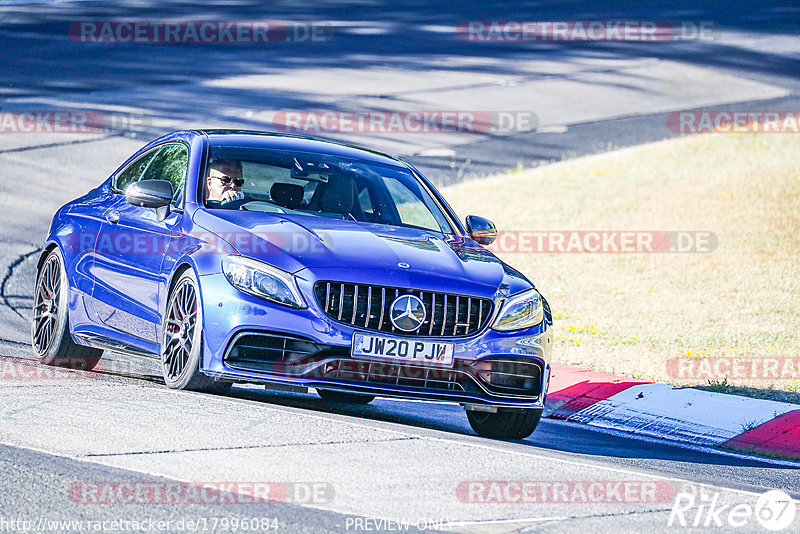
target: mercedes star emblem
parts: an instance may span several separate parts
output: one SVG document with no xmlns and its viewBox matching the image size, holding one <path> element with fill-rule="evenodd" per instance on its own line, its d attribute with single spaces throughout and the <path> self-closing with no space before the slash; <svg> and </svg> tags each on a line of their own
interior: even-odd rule
<svg viewBox="0 0 800 534">
<path fill-rule="evenodd" d="M 390 319 L 393 325 L 398 329 L 404 332 L 413 332 L 419 329 L 425 321 L 426 315 L 426 310 L 422 301 L 417 297 L 413 295 L 402 295 L 393 301 L 390 308 Z"/>
</svg>

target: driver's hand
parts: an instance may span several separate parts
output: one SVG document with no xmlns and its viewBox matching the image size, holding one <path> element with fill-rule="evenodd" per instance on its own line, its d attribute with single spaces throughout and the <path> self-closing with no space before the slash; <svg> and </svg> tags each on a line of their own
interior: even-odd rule
<svg viewBox="0 0 800 534">
<path fill-rule="evenodd" d="M 220 203 L 223 204 L 233 201 L 240 200 L 244 200 L 244 195 L 241 191 L 229 190 L 223 193 L 220 198 Z"/>
</svg>

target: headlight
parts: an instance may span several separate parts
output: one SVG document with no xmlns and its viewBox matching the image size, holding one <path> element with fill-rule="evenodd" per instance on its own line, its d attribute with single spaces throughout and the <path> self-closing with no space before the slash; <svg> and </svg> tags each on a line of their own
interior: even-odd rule
<svg viewBox="0 0 800 534">
<path fill-rule="evenodd" d="M 534 326 L 540 323 L 543 319 L 544 314 L 541 296 L 535 289 L 530 289 L 510 297 L 505 300 L 492 328 L 499 331 L 506 331 L 517 330 Z"/>
<path fill-rule="evenodd" d="M 293 275 L 259 261 L 239 256 L 228 256 L 223 259 L 222 266 L 225 276 L 232 285 L 243 292 L 274 302 L 295 308 L 306 308 L 307 304 L 298 289 Z"/>
</svg>

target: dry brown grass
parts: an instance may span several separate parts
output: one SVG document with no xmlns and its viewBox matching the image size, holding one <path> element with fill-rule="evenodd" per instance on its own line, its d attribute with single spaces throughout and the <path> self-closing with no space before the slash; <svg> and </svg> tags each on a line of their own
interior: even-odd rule
<svg viewBox="0 0 800 534">
<path fill-rule="evenodd" d="M 656 254 L 544 254 L 504 253 L 499 256 L 529 276 L 550 302 L 555 316 L 555 361 L 651 380 L 678 383 L 665 369 L 669 358 L 747 357 L 800 358 L 800 150 L 800 134 L 716 134 L 690 137 L 473 182 L 447 189 L 443 192 L 459 215 L 478 214 L 492 219 L 501 230 L 711 230 L 718 238 L 718 248 L 712 253 Z M 753 382 L 732 378 L 715 389 L 798 402 L 800 390 L 797 371 L 793 378 Z M 707 379 L 680 383 L 708 386 Z"/>
</svg>

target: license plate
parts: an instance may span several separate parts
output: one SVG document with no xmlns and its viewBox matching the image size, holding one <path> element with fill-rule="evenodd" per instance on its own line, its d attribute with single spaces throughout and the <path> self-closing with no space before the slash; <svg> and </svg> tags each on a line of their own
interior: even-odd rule
<svg viewBox="0 0 800 534">
<path fill-rule="evenodd" d="M 411 340 L 360 333 L 355 333 L 353 339 L 352 355 L 355 356 L 387 360 L 398 360 L 421 365 L 453 366 L 454 344 L 420 340 Z"/>
</svg>

